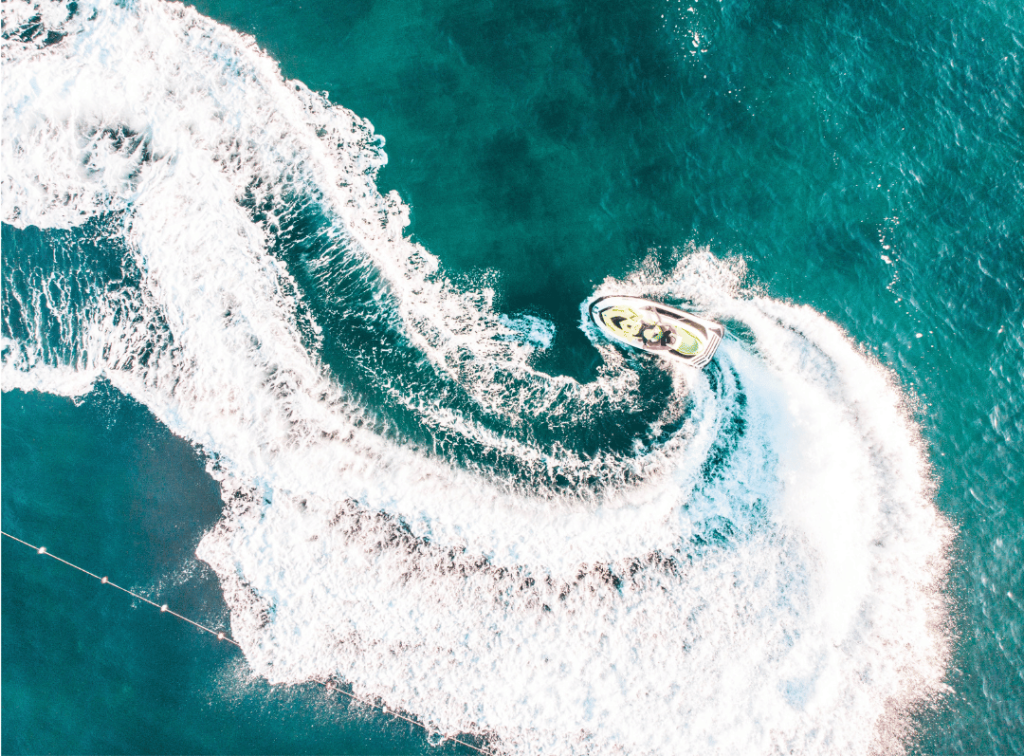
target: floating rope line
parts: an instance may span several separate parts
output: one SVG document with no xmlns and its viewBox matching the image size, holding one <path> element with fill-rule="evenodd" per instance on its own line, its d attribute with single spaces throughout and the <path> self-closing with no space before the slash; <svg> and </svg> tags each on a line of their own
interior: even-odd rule
<svg viewBox="0 0 1024 756">
<path fill-rule="evenodd" d="M 106 576 L 100 576 L 49 552 L 46 547 L 33 545 L 0 529 L 0 534 L 34 550 L 37 554 L 49 557 L 61 563 L 77 570 L 99 581 L 103 584 L 113 587 L 168 614 L 172 615 L 192 625 L 196 628 L 240 648 L 240 644 L 222 631 L 216 631 L 170 609 L 167 604 L 159 604 L 146 597 L 113 582 Z M 313 680 L 331 692 L 337 692 L 352 700 L 391 716 L 395 717 L 424 730 L 430 734 L 430 728 L 416 720 L 339 688 L 331 681 Z M 441 735 L 442 741 L 449 741 L 469 748 L 487 756 L 495 756 L 492 752 L 454 737 Z"/>
<path fill-rule="evenodd" d="M 192 625 L 198 629 L 216 636 L 219 640 L 223 640 L 240 647 L 238 643 L 221 631 L 216 631 L 170 609 L 167 604 L 161 605 L 127 588 L 121 586 L 109 580 L 107 576 L 101 577 L 47 551 L 46 547 L 41 546 L 37 547 L 5 532 L 0 531 L 5 536 L 35 550 L 38 554 L 47 556 L 79 571 L 95 579 L 99 580 L 102 584 L 111 586 L 159 609 L 163 613 L 168 613 Z"/>
</svg>

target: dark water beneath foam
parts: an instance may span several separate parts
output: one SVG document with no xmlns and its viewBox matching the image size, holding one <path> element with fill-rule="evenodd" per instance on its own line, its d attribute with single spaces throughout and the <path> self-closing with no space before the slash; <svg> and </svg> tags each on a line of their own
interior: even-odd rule
<svg viewBox="0 0 1024 756">
<path fill-rule="evenodd" d="M 623 276 L 649 257 L 666 269 L 688 245 L 709 245 L 716 256 L 741 256 L 770 295 L 814 307 L 838 323 L 894 372 L 913 395 L 939 485 L 936 504 L 959 528 L 949 586 L 958 641 L 947 681 L 954 691 L 941 709 L 922 713 L 910 750 L 919 753 L 1024 753 L 1024 262 L 1024 14 L 1017 2 L 959 3 L 512 3 L 304 2 L 292 5 L 216 0 L 196 4 L 201 12 L 250 34 L 295 78 L 369 119 L 388 142 L 381 188 L 396 189 L 412 208 L 411 233 L 456 276 L 497 270 L 501 309 L 539 313 L 555 322 L 558 336 L 542 368 L 586 378 L 597 357 L 577 326 L 579 304 L 606 276 Z M 403 722 L 326 700 L 319 686 L 279 689 L 246 680 L 239 654 L 5 539 L 3 543 L 3 750 L 12 753 L 436 753 L 422 734 Z M 200 537 L 219 518 L 220 496 L 193 450 L 129 400 L 103 388 L 82 403 L 10 391 L 3 394 L 3 529 L 154 596 L 213 626 L 228 618 L 214 578 L 191 554 Z M 28 236 L 4 227 L 4 266 L 30 255 Z"/>
</svg>

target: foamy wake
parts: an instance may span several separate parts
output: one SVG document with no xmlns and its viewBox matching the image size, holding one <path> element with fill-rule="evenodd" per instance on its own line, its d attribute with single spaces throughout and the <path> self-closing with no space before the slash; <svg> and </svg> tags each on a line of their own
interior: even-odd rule
<svg viewBox="0 0 1024 756">
<path fill-rule="evenodd" d="M 941 583 L 949 531 L 935 510 L 921 441 L 890 375 L 820 314 L 745 291 L 742 266 L 693 249 L 670 275 L 643 271 L 599 289 L 689 302 L 745 335 L 725 341 L 711 370 L 668 375 L 600 343 L 606 367 L 587 385 L 534 371 L 530 355 L 551 343 L 551 323 L 495 313 L 490 289 L 466 290 L 447 281 L 432 255 L 401 236 L 409 214 L 397 194 L 380 195 L 374 177 L 386 158 L 370 124 L 296 82 L 288 82 L 252 40 L 173 3 L 92 1 L 76 5 L 4 3 L 3 214 L 6 224 L 49 229 L 42 252 L 4 250 L 2 387 L 77 395 L 106 379 L 206 452 L 226 503 L 224 519 L 203 539 L 197 554 L 218 572 L 234 627 L 253 671 L 279 683 L 332 678 L 412 714 L 439 733 L 486 733 L 495 749 L 510 753 L 845 754 L 900 751 L 915 710 L 941 695 L 948 652 Z M 321 355 L 326 337 L 311 301 L 319 296 L 385 337 L 411 367 L 378 376 L 383 394 L 415 415 L 433 443 L 410 443 Z M 529 425 L 582 428 L 587 419 L 643 417 L 642 386 L 660 375 L 667 390 L 636 448 L 587 451 L 535 436 Z M 447 451 L 447 442 L 475 451 L 468 459 Z M 320 219 L 300 234 L 299 218 Z"/>
</svg>

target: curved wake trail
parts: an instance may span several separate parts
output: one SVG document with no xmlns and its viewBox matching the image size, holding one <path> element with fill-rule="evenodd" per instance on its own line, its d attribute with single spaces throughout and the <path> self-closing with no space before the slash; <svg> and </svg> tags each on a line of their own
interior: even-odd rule
<svg viewBox="0 0 1024 756">
<path fill-rule="evenodd" d="M 380 195 L 374 177 L 387 158 L 369 122 L 288 80 L 253 41 L 176 4 L 96 0 L 75 6 L 4 4 L 3 220 L 39 242 L 4 248 L 2 386 L 80 395 L 102 378 L 144 404 L 169 427 L 205 450 L 225 501 L 224 519 L 202 540 L 197 554 L 216 570 L 232 613 L 233 631 L 255 672 L 279 683 L 336 677 L 445 733 L 478 732 L 508 753 L 864 753 L 901 750 L 914 710 L 941 695 L 949 648 L 941 593 L 949 528 L 936 513 L 922 443 L 892 377 L 821 314 L 745 291 L 742 266 L 694 249 L 670 275 L 641 272 L 598 289 L 692 303 L 746 335 L 725 341 L 716 364 L 703 373 L 675 372 L 599 344 L 606 363 L 593 383 L 548 376 L 531 368 L 531 355 L 549 345 L 553 326 L 536 317 L 507 318 L 493 310 L 490 289 L 466 290 L 447 280 L 430 254 L 402 237 L 409 213 L 396 194 Z"/>
</svg>

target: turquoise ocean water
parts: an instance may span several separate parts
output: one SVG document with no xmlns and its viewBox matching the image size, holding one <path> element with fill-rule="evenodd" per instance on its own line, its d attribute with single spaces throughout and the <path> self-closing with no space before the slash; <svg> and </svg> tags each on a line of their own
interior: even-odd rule
<svg viewBox="0 0 1024 756">
<path fill-rule="evenodd" d="M 800 754 L 1024 754 L 1024 53 L 1024 12 L 1018 2 L 479 2 L 204 0 L 192 6 L 146 1 L 3 4 L 2 257 L 2 529 L 234 637 L 241 651 L 5 538 L 2 543 L 2 750 L 12 753 L 475 753 L 443 734 L 501 753 Z M 606 345 L 582 320 L 584 302 L 615 291 L 658 298 L 723 321 L 730 331 L 715 363 L 699 375 Z M 418 720 L 424 729 L 324 689 L 325 680 Z"/>
</svg>

